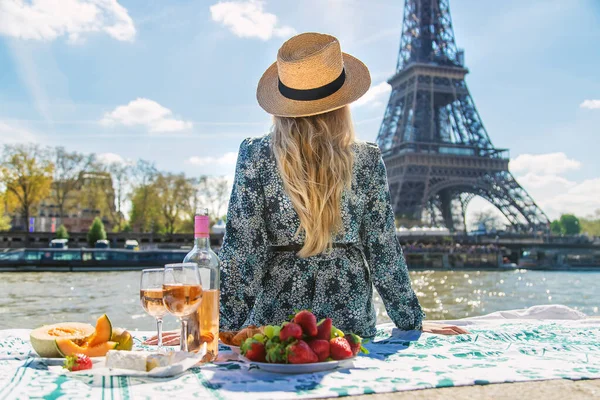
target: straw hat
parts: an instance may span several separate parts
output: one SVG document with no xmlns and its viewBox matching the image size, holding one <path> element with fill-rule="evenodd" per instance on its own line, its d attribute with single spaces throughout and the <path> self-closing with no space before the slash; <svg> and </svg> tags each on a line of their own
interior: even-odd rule
<svg viewBox="0 0 600 400">
<path fill-rule="evenodd" d="M 293 37 L 284 43 L 278 51 L 277 61 L 270 66 L 260 79 L 257 90 L 257 100 L 264 110 L 275 116 L 298 117 L 320 114 L 340 108 L 358 99 L 369 89 L 371 81 L 368 69 L 361 61 L 341 51 L 339 41 L 331 35 L 315 33 L 304 33 Z"/>
</svg>

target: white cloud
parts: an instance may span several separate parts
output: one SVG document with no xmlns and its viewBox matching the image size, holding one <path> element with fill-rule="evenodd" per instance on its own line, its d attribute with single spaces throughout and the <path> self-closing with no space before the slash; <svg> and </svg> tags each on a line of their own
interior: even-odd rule
<svg viewBox="0 0 600 400">
<path fill-rule="evenodd" d="M 585 100 L 580 104 L 580 108 L 593 109 L 600 109 L 600 100 Z"/>
<path fill-rule="evenodd" d="M 289 26 L 283 26 L 279 25 L 277 16 L 264 11 L 265 2 L 261 0 L 250 0 L 248 1 L 232 1 L 220 2 L 211 6 L 210 10 L 213 21 L 221 23 L 230 29 L 236 36 L 243 37 L 257 37 L 265 41 L 274 36 L 279 37 L 289 37 L 296 33 L 295 29 Z"/>
<path fill-rule="evenodd" d="M 186 161 L 190 164 L 198 166 L 214 165 L 227 166 L 235 165 L 236 163 L 238 154 L 235 152 L 229 152 L 224 154 L 220 157 L 191 157 Z"/>
<path fill-rule="evenodd" d="M 551 219 L 557 218 L 564 213 L 572 213 L 579 216 L 585 216 L 591 214 L 600 207 L 600 178 L 592 179 L 579 182 L 567 179 L 562 175 L 568 172 L 582 168 L 582 163 L 574 159 L 570 159 L 563 153 L 550 153 L 536 155 L 524 154 L 511 161 L 510 166 L 511 171 L 515 173 L 517 180 Z"/>
<path fill-rule="evenodd" d="M 370 104 L 374 106 L 383 104 L 381 103 L 382 98 L 390 93 L 392 87 L 385 81 L 373 86 L 359 99 L 352 104 L 352 107 L 359 107 Z"/>
<path fill-rule="evenodd" d="M 515 159 L 510 161 L 510 171 L 518 173 L 531 173 L 539 175 L 549 175 L 560 174 L 572 170 L 578 170 L 581 166 L 581 162 L 568 158 L 563 152 L 556 152 L 558 153 L 539 154 L 535 155 L 531 154 L 524 154 L 520 155 Z"/>
<path fill-rule="evenodd" d="M 137 98 L 126 105 L 118 106 L 114 111 L 105 114 L 100 123 L 108 126 L 116 124 L 121 124 L 127 126 L 132 126 L 139 125 L 146 126 L 152 132 L 174 132 L 189 129 L 193 126 L 191 122 L 178 119 L 172 117 L 173 114 L 171 110 L 152 100 L 141 98 Z"/>
<path fill-rule="evenodd" d="M 95 32 L 103 32 L 120 41 L 132 41 L 136 33 L 134 24 L 126 9 L 115 0 L 33 0 L 29 2 L 21 0 L 0 0 L 0 34 L 21 39 L 40 40 L 50 41 L 64 35 L 68 37 L 69 42 L 78 42 L 83 40 L 83 36 Z"/>
<path fill-rule="evenodd" d="M 565 191 L 555 191 L 553 195 L 544 199 L 540 199 L 539 203 L 549 216 L 553 219 L 564 213 L 572 213 L 578 216 L 583 217 L 594 214 L 596 210 L 600 209 L 600 177 L 594 179 L 586 180 L 580 183 L 574 183 L 570 188 Z"/>
<path fill-rule="evenodd" d="M 34 134 L 26 129 L 19 126 L 12 125 L 2 121 L 0 121 L 0 143 L 5 144 L 22 143 L 29 142 L 38 143 L 39 141 Z"/>
<path fill-rule="evenodd" d="M 104 164 L 126 164 L 126 160 L 121 156 L 117 154 L 113 153 L 102 153 L 96 155 L 96 160 Z"/>
</svg>

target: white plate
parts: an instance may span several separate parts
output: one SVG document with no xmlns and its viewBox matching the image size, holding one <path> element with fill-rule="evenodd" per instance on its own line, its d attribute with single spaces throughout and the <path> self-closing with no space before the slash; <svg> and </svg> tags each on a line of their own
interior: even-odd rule
<svg viewBox="0 0 600 400">
<path fill-rule="evenodd" d="M 285 364 L 265 363 L 252 361 L 241 355 L 238 355 L 239 359 L 245 362 L 256 366 L 260 369 L 269 372 L 285 374 L 301 374 L 319 372 L 330 370 L 340 367 L 349 367 L 353 366 L 354 357 L 349 359 L 335 361 L 331 361 L 303 364 Z"/>
<path fill-rule="evenodd" d="M 241 353 L 240 346 L 236 346 L 223 343 L 219 338 L 219 344 L 229 347 L 234 354 L 238 354 L 239 355 Z"/>
<path fill-rule="evenodd" d="M 228 345 L 224 345 L 230 347 L 231 351 L 235 354 L 241 355 L 241 350 L 239 346 Z"/>
</svg>

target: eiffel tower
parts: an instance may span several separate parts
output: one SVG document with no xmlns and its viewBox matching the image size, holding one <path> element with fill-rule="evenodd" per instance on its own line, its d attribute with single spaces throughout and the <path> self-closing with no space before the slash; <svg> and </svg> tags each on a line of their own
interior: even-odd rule
<svg viewBox="0 0 600 400">
<path fill-rule="evenodd" d="M 466 229 L 465 218 L 467 205 L 476 195 L 484 198 L 500 210 L 517 231 L 528 232 L 548 229 L 549 219 L 508 170 L 509 157 L 508 150 L 494 147 L 483 125 L 465 81 L 465 75 L 469 72 L 464 63 L 464 52 L 456 47 L 448 0 L 405 0 L 403 26 L 396 72 L 387 82 L 393 87 L 377 138 L 387 169 L 392 200 L 397 220 L 410 224 L 426 223 L 435 226 L 445 226 L 451 231 Z"/>
</svg>

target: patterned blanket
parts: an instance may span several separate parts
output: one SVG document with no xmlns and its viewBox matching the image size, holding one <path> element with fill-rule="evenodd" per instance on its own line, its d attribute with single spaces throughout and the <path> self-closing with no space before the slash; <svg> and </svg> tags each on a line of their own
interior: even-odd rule
<svg viewBox="0 0 600 400">
<path fill-rule="evenodd" d="M 239 362 L 223 346 L 221 354 L 222 361 L 192 369 L 177 377 L 157 379 L 79 376 L 67 377 L 49 372 L 46 364 L 34 357 L 28 340 L 29 330 L 0 330 L 0 399 L 26 399 L 30 398 L 61 399 L 105 398 L 116 399 L 160 398 L 241 399 L 287 399 L 322 398 L 465 385 L 485 385 L 491 383 L 555 379 L 600 379 L 600 319 L 589 319 L 566 307 L 554 306 L 523 311 L 494 313 L 488 316 L 451 322 L 468 327 L 472 334 L 460 336 L 442 336 L 398 331 L 389 325 L 380 326 L 376 339 L 367 345 L 371 355 L 359 357 L 352 368 L 302 375 L 283 375 L 268 373 Z M 135 336 L 138 341 L 150 333 L 141 331 Z"/>
</svg>

